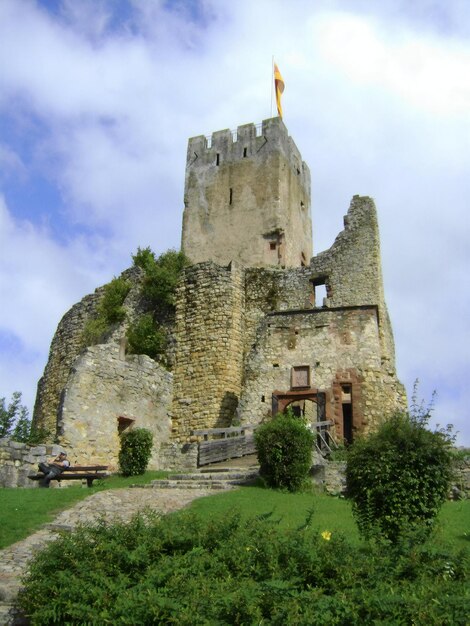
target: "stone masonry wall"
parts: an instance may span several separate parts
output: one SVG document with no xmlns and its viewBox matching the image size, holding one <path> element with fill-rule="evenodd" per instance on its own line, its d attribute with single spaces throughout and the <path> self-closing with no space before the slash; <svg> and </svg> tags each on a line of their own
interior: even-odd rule
<svg viewBox="0 0 470 626">
<path fill-rule="evenodd" d="M 378 334 L 375 308 L 370 306 L 358 309 L 344 310 L 314 310 L 297 313 L 284 313 L 267 316 L 259 327 L 255 343 L 245 362 L 245 379 L 244 390 L 240 404 L 242 423 L 257 423 L 271 415 L 271 395 L 274 390 L 290 391 L 291 386 L 291 373 L 294 366 L 310 366 L 310 387 L 322 390 L 330 388 L 338 368 L 357 368 L 361 366 L 372 368 L 380 368 L 380 359 L 377 352 L 378 344 Z"/>
<path fill-rule="evenodd" d="M 377 304 L 379 311 L 379 328 L 381 344 L 381 358 L 389 363 L 390 371 L 395 370 L 394 344 L 393 335 L 385 302 L 381 267 L 380 242 L 376 209 L 373 200 L 368 197 L 354 196 L 347 214 L 344 220 L 345 228 L 337 237 L 331 248 L 319 254 L 312 259 L 310 266 L 312 281 L 326 284 L 327 298 L 327 306 L 333 307 L 369 304 Z"/>
<path fill-rule="evenodd" d="M 72 372 L 66 385 L 59 420 L 59 441 L 67 451 L 72 464 L 100 463 L 110 465 L 112 470 L 117 469 L 119 448 L 119 424 L 147 428 L 154 433 L 154 443 L 149 469 L 161 469 L 160 446 L 170 438 L 170 420 L 168 415 L 172 393 L 172 375 L 156 362 L 144 355 L 124 355 L 116 344 L 104 344 L 88 348 L 74 362 Z"/>
<path fill-rule="evenodd" d="M 308 262 L 312 253 L 312 236 L 310 202 L 310 173 L 281 119 L 274 118 L 263 121 L 259 135 L 254 123 L 238 127 L 235 138 L 229 129 L 213 133 L 210 144 L 205 136 L 194 137 L 188 141 L 185 187 L 185 208 L 183 218 L 182 249 L 194 264 L 211 260 L 223 266 L 233 261 L 245 267 L 264 267 L 268 266 L 297 267 Z"/>
<path fill-rule="evenodd" d="M 243 311 L 244 305 L 243 272 L 233 264 L 223 267 L 208 262 L 191 266 L 186 269 L 179 286 L 177 296 L 176 327 L 177 353 L 174 371 L 174 393 L 172 409 L 173 429 L 172 437 L 176 442 L 185 443 L 191 440 L 191 430 L 229 426 L 236 413 L 242 383 L 243 331 Z"/>
<path fill-rule="evenodd" d="M 48 360 L 43 375 L 39 381 L 33 416 L 34 423 L 39 427 L 45 429 L 51 433 L 52 439 L 56 434 L 57 418 L 62 391 L 67 381 L 72 363 L 83 348 L 82 334 L 86 321 L 95 314 L 97 305 L 102 293 L 102 289 L 97 289 L 94 294 L 88 295 L 70 309 L 62 318 L 52 341 Z"/>
<path fill-rule="evenodd" d="M 96 289 L 94 293 L 86 296 L 66 313 L 60 322 L 52 341 L 48 361 L 45 368 L 44 373 L 39 382 L 33 416 L 33 421 L 38 427 L 42 427 L 50 432 L 52 440 L 56 434 L 58 415 L 60 411 L 61 397 L 70 374 L 71 367 L 76 358 L 84 349 L 83 333 L 87 321 L 96 315 L 97 306 L 103 296 L 104 286 Z M 111 328 L 105 341 L 119 344 L 120 339 L 125 333 L 127 323 L 133 319 L 141 304 L 140 299 L 141 269 L 133 267 L 123 272 L 121 276 L 131 283 L 131 289 L 124 304 L 128 315 L 128 319 L 125 324 L 118 324 Z"/>
<path fill-rule="evenodd" d="M 38 463 L 43 462 L 47 462 L 51 457 L 55 458 L 64 449 L 58 445 L 46 445 L 30 446 L 24 443 L 17 442 L 7 438 L 2 438 L 0 441 L 0 487 L 19 487 L 36 488 L 39 486 L 37 481 L 28 480 L 28 475 L 38 472 Z"/>
<path fill-rule="evenodd" d="M 255 340 L 256 332 L 266 314 L 279 311 L 298 310 L 310 310 L 313 306 L 313 297 L 310 267 L 285 270 L 267 268 L 246 268 L 245 273 L 245 312 L 244 349 L 245 355 L 249 352 Z"/>
</svg>

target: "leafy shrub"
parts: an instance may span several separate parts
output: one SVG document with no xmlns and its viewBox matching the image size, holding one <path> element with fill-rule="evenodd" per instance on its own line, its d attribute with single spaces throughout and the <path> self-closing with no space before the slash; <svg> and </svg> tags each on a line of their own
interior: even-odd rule
<svg viewBox="0 0 470 626">
<path fill-rule="evenodd" d="M 155 358 L 164 352 L 166 346 L 167 340 L 165 331 L 155 323 L 152 314 L 148 313 L 139 318 L 134 324 L 131 324 L 127 332 L 130 352 L 137 354 L 145 354 L 152 358 Z"/>
<path fill-rule="evenodd" d="M 126 313 L 123 304 L 125 299 L 129 292 L 130 288 L 129 282 L 121 277 L 114 279 L 104 287 L 104 293 L 97 307 L 97 313 L 95 317 L 88 320 L 84 327 L 83 336 L 83 341 L 85 345 L 94 345 L 102 340 L 113 324 L 121 322 L 125 319 Z"/>
<path fill-rule="evenodd" d="M 177 282 L 182 271 L 189 263 L 189 261 L 182 251 L 170 250 L 162 254 L 156 259 L 154 253 L 148 248 L 143 249 L 138 248 L 136 255 L 133 255 L 134 264 L 142 268 L 145 272 L 145 276 L 143 286 L 143 295 L 150 300 L 152 304 L 165 308 L 173 309 L 175 304 L 175 291 Z"/>
<path fill-rule="evenodd" d="M 260 465 L 260 473 L 270 487 L 285 488 L 291 491 L 295 491 L 301 488 L 307 477 L 311 465 L 314 436 L 301 420 L 289 414 L 279 414 L 269 422 L 260 426 L 255 432 L 255 442 L 257 454 Z"/>
<path fill-rule="evenodd" d="M 412 537 L 416 540 L 423 539 L 432 529 L 436 516 L 447 496 L 453 473 L 452 439 L 447 431 L 431 431 L 427 428 L 431 410 L 420 410 L 413 415 L 407 413 L 397 414 L 381 425 L 377 432 L 356 441 L 349 450 L 346 469 L 347 491 L 353 502 L 353 510 L 360 532 L 367 537 L 375 534 L 395 543 L 402 538 Z"/>
<path fill-rule="evenodd" d="M 104 292 L 103 297 L 98 307 L 98 313 L 100 317 L 104 317 L 109 324 L 123 321 L 126 315 L 125 310 L 122 305 L 130 289 L 130 283 L 122 277 L 115 278 L 104 287 Z"/>
<path fill-rule="evenodd" d="M 155 265 L 156 261 L 155 253 L 149 247 L 142 249 L 138 247 L 136 254 L 132 256 L 133 261 L 134 265 L 140 267 L 146 272 L 150 270 Z"/>
<path fill-rule="evenodd" d="M 124 432 L 121 436 L 121 448 L 119 454 L 119 464 L 122 475 L 127 476 L 131 476 L 144 474 L 150 459 L 153 442 L 153 435 L 149 430 L 142 428 L 135 428 Z"/>
<path fill-rule="evenodd" d="M 341 537 L 307 526 L 300 529 L 284 530 L 266 516 L 243 521 L 235 513 L 204 522 L 189 511 L 174 516 L 137 516 L 131 522 L 108 526 L 103 522 L 92 527 L 83 527 L 52 542 L 32 562 L 19 602 L 34 625 L 73 624 L 176 624 L 183 626 L 210 624 L 272 624 L 296 626 L 340 624 L 355 626 L 371 624 L 463 625 L 467 623 L 469 594 L 468 580 L 469 564 L 468 554 L 446 554 L 424 547 L 406 553 L 382 552 L 373 546 L 354 548 Z"/>
</svg>

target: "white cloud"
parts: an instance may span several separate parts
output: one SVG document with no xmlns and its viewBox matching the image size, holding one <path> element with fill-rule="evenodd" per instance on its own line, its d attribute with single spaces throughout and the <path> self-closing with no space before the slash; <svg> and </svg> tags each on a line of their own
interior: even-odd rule
<svg viewBox="0 0 470 626">
<path fill-rule="evenodd" d="M 470 107 L 470 51 L 467 45 L 457 40 L 441 40 L 428 34 L 419 36 L 413 31 L 406 29 L 395 30 L 375 21 L 366 22 L 363 18 L 346 13 L 331 13 L 312 23 L 313 36 L 318 39 L 320 51 L 326 60 L 342 70 L 348 80 L 356 84 L 371 84 L 403 99 L 407 105 L 411 105 L 420 110 L 444 115 L 464 113 L 468 115 Z"/>
<path fill-rule="evenodd" d="M 126 4 L 125 16 L 117 14 L 114 2 L 63 2 L 56 16 L 39 2 L 3 0 L 0 4 L 0 112 L 12 118 L 18 142 L 3 140 L 0 159 L 9 169 L 7 175 L 27 180 L 31 168 L 49 178 L 63 197 L 62 217 L 69 229 L 59 245 L 48 229 L 15 218 L 14 194 L 7 195 L 9 208 L 0 206 L 3 238 L 1 284 L 11 304 L 0 325 L 46 362 L 46 349 L 59 318 L 75 300 L 126 267 L 138 244 L 160 250 L 179 244 L 187 137 L 270 117 L 271 56 L 274 52 L 287 85 L 284 97 L 285 121 L 312 172 L 315 250 L 328 248 L 339 231 L 352 194 L 375 196 L 381 228 L 385 287 L 396 335 L 399 369 L 408 384 L 418 375 L 425 393 L 436 387 L 443 407 L 465 416 L 468 404 L 460 371 L 470 374 L 465 356 L 466 322 L 470 302 L 467 276 L 469 225 L 465 200 L 469 197 L 470 137 L 470 44 L 462 35 L 470 10 L 464 3 L 450 3 L 436 12 L 434 3 L 365 3 L 358 1 L 287 2 L 261 0 L 236 2 L 166 3 L 141 0 Z M 39 139 L 27 126 L 28 119 L 42 127 Z M 37 224 L 41 224 L 44 210 L 38 197 Z M 22 143 L 27 143 L 31 163 L 24 159 Z M 30 358 L 19 349 L 19 360 Z"/>
</svg>

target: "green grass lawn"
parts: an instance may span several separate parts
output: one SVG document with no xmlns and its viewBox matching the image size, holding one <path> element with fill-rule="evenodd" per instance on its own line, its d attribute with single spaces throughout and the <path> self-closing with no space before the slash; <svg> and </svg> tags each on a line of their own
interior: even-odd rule
<svg viewBox="0 0 470 626">
<path fill-rule="evenodd" d="M 244 487 L 195 500 L 190 507 L 194 512 L 206 518 L 223 515 L 234 510 L 245 517 L 269 514 L 283 526 L 293 528 L 302 526 L 311 515 L 310 524 L 320 532 L 327 530 L 333 533 L 342 533 L 353 545 L 361 542 L 351 511 L 351 504 L 346 500 L 315 492 L 298 494 L 255 487 Z M 90 489 L 77 486 L 59 489 L 0 489 L 0 548 L 5 547 L 29 535 L 43 524 L 52 520 L 58 512 L 73 505 L 78 501 L 101 490 L 126 487 L 132 484 L 144 484 L 163 476 L 163 472 L 146 472 L 143 476 L 124 478 L 117 476 L 108 479 Z M 436 545 L 454 551 L 464 547 L 470 547 L 470 500 L 455 502 L 446 502 L 441 511 L 434 539 Z"/>
<path fill-rule="evenodd" d="M 345 536 L 351 544 L 360 544 L 358 531 L 351 510 L 351 502 L 342 498 L 332 497 L 322 493 L 291 493 L 266 489 L 259 487 L 246 487 L 238 490 L 221 493 L 211 497 L 198 499 L 192 503 L 191 509 L 205 518 L 221 515 L 234 510 L 246 517 L 262 515 L 268 513 L 283 526 L 293 528 L 304 525 L 311 512 L 310 525 L 321 532 L 327 530 L 333 533 L 338 532 Z M 456 502 L 445 502 L 439 516 L 435 534 L 433 540 L 436 546 L 456 551 L 462 548 L 470 548 L 470 499 Z"/>
<path fill-rule="evenodd" d="M 165 477 L 168 473 L 162 472 L 150 471 L 141 476 L 126 477 L 114 476 L 102 481 L 95 481 L 93 487 L 89 488 L 76 485 L 63 488 L 38 489 L 20 488 L 0 488 L 0 549 L 24 538 L 39 528 L 42 524 L 52 521 L 59 512 L 74 505 L 78 501 L 97 492 L 109 489 L 124 488 L 134 484 L 145 484 L 154 479 Z"/>
</svg>

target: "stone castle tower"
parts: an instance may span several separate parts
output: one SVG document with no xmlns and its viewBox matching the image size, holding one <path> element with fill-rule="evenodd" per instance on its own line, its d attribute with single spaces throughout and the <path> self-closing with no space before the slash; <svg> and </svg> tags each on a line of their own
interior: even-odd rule
<svg viewBox="0 0 470 626">
<path fill-rule="evenodd" d="M 187 155 L 182 238 L 182 249 L 193 263 L 211 260 L 222 266 L 232 261 L 247 267 L 277 266 L 282 268 L 306 266 L 312 255 L 312 230 L 310 206 L 310 173 L 281 118 L 266 119 L 261 125 L 247 124 L 239 127 L 234 135 L 229 129 L 213 133 L 210 142 L 204 135 L 189 139 Z"/>
<path fill-rule="evenodd" d="M 188 141 L 182 237 L 182 248 L 193 263 L 184 270 L 176 292 L 176 312 L 171 328 L 171 371 L 144 355 L 126 355 L 123 344 L 128 321 L 116 325 L 100 344 L 83 348 L 83 330 L 88 319 L 94 317 L 104 290 L 99 289 L 76 305 L 62 318 L 52 343 L 48 364 L 39 383 L 34 418 L 38 426 L 45 425 L 78 461 L 117 463 L 120 432 L 137 424 L 154 431 L 153 469 L 193 466 L 198 462 L 198 431 L 240 424 L 257 425 L 289 405 L 311 422 L 329 420 L 339 438 L 351 442 L 358 433 L 373 429 L 383 418 L 406 405 L 406 394 L 396 375 L 393 334 L 384 298 L 377 213 L 372 198 L 354 196 L 344 220 L 344 227 L 330 248 L 312 257 L 312 228 L 310 212 L 310 173 L 280 117 L 238 127 L 236 133 L 226 130 L 214 132 L 210 140 L 201 135 Z M 141 316 L 145 305 L 141 293 L 142 275 L 137 267 L 122 274 L 133 285 L 124 303 L 129 321 Z"/>
</svg>

